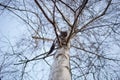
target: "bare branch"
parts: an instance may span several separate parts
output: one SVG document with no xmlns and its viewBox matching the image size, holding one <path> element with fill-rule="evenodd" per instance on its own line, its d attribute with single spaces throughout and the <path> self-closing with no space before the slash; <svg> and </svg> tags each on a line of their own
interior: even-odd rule
<svg viewBox="0 0 120 80">
<path fill-rule="evenodd" d="M 34 0 L 34 1 L 39 8 L 42 12 L 48 21 L 52 24 L 53 24 L 53 21 L 48 17 L 46 13 L 37 0 Z"/>
<path fill-rule="evenodd" d="M 104 10 L 101 14 L 92 19 L 79 29 L 75 32 L 77 33 L 80 32 L 84 29 L 91 23 L 101 17 L 104 16 L 110 5 L 112 1 L 113 0 L 110 0 L 108 3 L 108 4 Z"/>
<path fill-rule="evenodd" d="M 79 17 L 86 5 L 88 1 L 89 0 L 83 0 L 82 5 L 80 5 L 78 9 L 78 14 L 76 10 L 75 19 L 73 25 L 74 27 Z"/>
<path fill-rule="evenodd" d="M 65 1 L 60 0 L 60 2 L 64 4 L 66 6 L 73 12 L 75 13 L 75 10 L 70 7 L 69 5 L 64 2 Z"/>
<path fill-rule="evenodd" d="M 48 41 L 55 41 L 53 39 L 45 38 L 34 36 L 31 37 L 34 39 L 39 39 L 45 41 L 43 40 Z"/>
<path fill-rule="evenodd" d="M 56 4 L 55 6 L 57 10 L 58 10 L 61 15 L 63 19 L 68 25 L 69 26 L 71 27 L 72 26 L 70 21 L 61 11 L 57 6 Z M 55 2 L 53 0 L 51 1 Z"/>
</svg>

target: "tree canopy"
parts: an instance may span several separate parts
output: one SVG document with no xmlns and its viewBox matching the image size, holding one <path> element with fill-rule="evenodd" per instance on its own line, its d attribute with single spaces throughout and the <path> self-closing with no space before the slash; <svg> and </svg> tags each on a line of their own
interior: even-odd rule
<svg viewBox="0 0 120 80">
<path fill-rule="evenodd" d="M 9 39 L 7 39 L 7 43 L 8 42 L 10 46 L 10 50 L 8 51 L 4 51 L 4 49 L 0 47 L 1 57 L 0 55 L 1 60 L 0 65 L 0 76 L 1 80 L 47 80 L 52 60 L 52 57 L 57 49 L 57 46 L 54 50 L 53 53 L 48 56 L 46 56 L 49 51 L 51 46 L 55 39 L 58 39 L 61 30 L 62 31 L 67 31 L 69 34 L 67 41 L 71 43 L 70 46 L 70 59 L 72 78 L 74 80 L 119 80 L 120 78 L 120 52 L 120 15 L 120 1 L 118 0 L 1 0 L 0 3 L 0 14 L 9 13 L 13 14 L 23 21 L 23 24 L 26 25 L 26 34 L 23 34 L 22 38 L 21 35 L 19 41 L 14 45 L 10 43 Z"/>
</svg>

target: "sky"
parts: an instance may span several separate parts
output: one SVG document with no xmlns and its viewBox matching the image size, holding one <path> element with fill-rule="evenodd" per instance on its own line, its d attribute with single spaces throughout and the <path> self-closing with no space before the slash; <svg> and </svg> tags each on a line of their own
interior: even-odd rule
<svg viewBox="0 0 120 80">
<path fill-rule="evenodd" d="M 17 39 L 19 39 L 21 35 L 25 32 L 25 25 L 21 22 L 23 21 L 21 21 L 16 17 L 12 15 L 9 13 L 4 13 L 4 16 L 3 14 L 1 15 L 0 16 L 0 42 L 1 40 L 2 39 L 5 37 L 7 37 L 7 39 L 8 39 L 14 44 L 15 43 Z M 113 52 L 118 51 L 120 51 L 118 47 L 117 49 L 115 45 L 113 48 Z M 2 45 L 1 42 L 0 43 L 0 47 Z"/>
<path fill-rule="evenodd" d="M 14 41 L 17 37 L 18 39 L 21 34 L 22 33 L 24 32 L 25 28 L 25 26 L 21 24 L 19 19 L 16 19 L 18 18 L 8 13 L 3 13 L 5 14 L 0 15 L 0 38 L 3 39 L 1 38 L 5 37 L 10 40 L 13 41 Z"/>
<path fill-rule="evenodd" d="M 24 24 L 20 19 L 13 15 L 9 13 L 5 13 L 1 15 L 0 16 L 0 49 L 2 46 L 2 52 L 4 50 L 6 53 L 6 49 L 9 48 L 10 44 L 5 42 L 9 40 L 12 44 L 13 45 L 15 45 L 18 39 L 19 40 L 20 39 L 23 34 L 24 34 L 26 30 L 26 26 Z M 40 73 L 38 76 L 37 72 L 33 74 L 36 74 L 35 78 L 38 77 L 39 79 L 40 75 Z M 37 68 L 38 71 L 43 70 L 41 68 L 43 68 L 45 68 L 41 66 L 41 67 L 39 70 Z M 46 64 L 43 66 L 47 65 L 43 60 L 42 64 Z M 48 71 L 50 70 L 47 70 L 48 75 L 50 73 Z M 47 72 L 43 73 L 41 74 L 47 74 L 45 73 Z M 48 66 L 47 69 L 49 69 Z M 30 69 L 28 68 L 27 68 L 28 70 Z M 32 74 L 34 73 L 29 73 Z M 37 67 L 39 67 L 38 65 Z M 42 78 L 42 75 L 41 76 Z"/>
</svg>

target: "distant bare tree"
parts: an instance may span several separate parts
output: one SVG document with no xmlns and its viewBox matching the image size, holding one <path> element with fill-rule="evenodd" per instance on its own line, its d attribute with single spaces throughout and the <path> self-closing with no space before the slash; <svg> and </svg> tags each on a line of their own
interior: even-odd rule
<svg viewBox="0 0 120 80">
<path fill-rule="evenodd" d="M 21 75 L 19 79 L 24 80 L 47 80 L 46 75 L 48 78 L 48 69 L 50 68 L 51 70 L 49 80 L 105 80 L 119 80 L 120 78 L 120 53 L 119 55 L 120 47 L 120 11 L 120 1 L 118 0 L 3 0 L 1 1 L 0 2 L 0 7 L 1 13 L 5 13 L 2 11 L 8 11 L 12 13 L 18 17 L 24 22 L 27 27 L 26 31 L 28 31 L 21 39 L 16 46 L 13 47 L 14 51 L 14 56 L 16 56 L 17 60 L 15 65 L 19 67 L 20 66 L 22 65 L 22 68 L 20 72 Z M 54 62 L 51 57 L 52 56 L 54 56 Z M 63 35 L 62 32 L 66 32 Z M 51 62 L 53 62 L 53 65 L 51 65 Z"/>
</svg>

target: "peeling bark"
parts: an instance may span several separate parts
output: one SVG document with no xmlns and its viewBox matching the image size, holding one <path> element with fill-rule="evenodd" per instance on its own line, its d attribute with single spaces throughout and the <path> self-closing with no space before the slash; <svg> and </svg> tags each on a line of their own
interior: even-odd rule
<svg viewBox="0 0 120 80">
<path fill-rule="evenodd" d="M 65 47 L 63 47 L 61 48 L 56 51 L 55 57 L 54 55 L 54 60 L 53 64 L 51 68 L 50 77 L 49 75 L 49 80 L 71 80 L 70 64 L 69 55 L 69 49 Z"/>
</svg>

